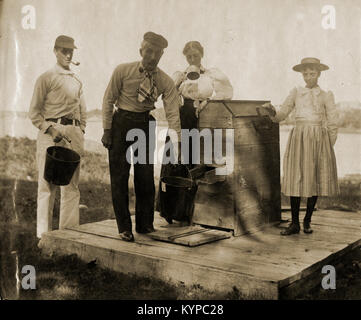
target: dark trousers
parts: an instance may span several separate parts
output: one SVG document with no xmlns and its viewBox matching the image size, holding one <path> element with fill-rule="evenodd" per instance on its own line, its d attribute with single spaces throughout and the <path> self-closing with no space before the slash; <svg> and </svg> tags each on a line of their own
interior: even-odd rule
<svg viewBox="0 0 361 320">
<path fill-rule="evenodd" d="M 113 114 L 112 129 L 112 147 L 109 151 L 109 161 L 111 184 L 113 206 L 119 232 L 132 231 L 132 226 L 129 208 L 128 184 L 129 178 L 130 164 L 127 159 L 126 154 L 129 147 L 137 141 L 126 141 L 126 137 L 129 130 L 134 129 L 140 129 L 144 132 L 146 139 L 146 164 L 134 164 L 134 188 L 136 200 L 135 210 L 136 230 L 140 232 L 146 228 L 153 227 L 154 213 L 154 202 L 155 194 L 153 161 L 149 162 L 149 157 L 153 159 L 154 155 L 155 135 L 155 126 L 152 127 L 153 133 L 149 136 L 149 121 L 156 121 L 148 112 L 142 113 L 136 113 L 123 110 L 119 110 Z M 139 152 L 135 152 L 136 157 Z"/>
<path fill-rule="evenodd" d="M 190 130 L 193 129 L 198 129 L 198 118 L 196 117 L 194 105 L 194 101 L 189 99 L 184 99 L 184 104 L 180 109 L 180 114 L 181 128 Z M 192 139 L 190 139 L 189 144 L 188 152 L 189 156 L 189 167 L 191 168 L 194 166 L 192 154 Z"/>
</svg>

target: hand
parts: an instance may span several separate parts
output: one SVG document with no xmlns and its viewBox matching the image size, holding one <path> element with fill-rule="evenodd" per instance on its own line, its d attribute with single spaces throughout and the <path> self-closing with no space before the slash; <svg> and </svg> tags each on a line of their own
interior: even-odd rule
<svg viewBox="0 0 361 320">
<path fill-rule="evenodd" d="M 272 117 L 274 117 L 276 115 L 276 111 L 274 106 L 270 103 L 266 103 L 262 105 L 263 109 Z"/>
<path fill-rule="evenodd" d="M 104 147 L 108 149 L 109 150 L 111 149 L 112 143 L 112 139 L 111 130 L 109 129 L 105 129 L 101 141 Z"/>
<path fill-rule="evenodd" d="M 195 103 L 196 109 L 195 114 L 198 119 L 199 115 L 199 114 L 208 103 L 209 101 L 209 99 L 207 99 L 205 100 L 198 104 L 197 105 L 195 101 Z"/>
<path fill-rule="evenodd" d="M 58 130 L 51 126 L 51 127 L 48 128 L 47 133 L 51 135 L 53 139 L 53 142 L 57 143 L 61 141 L 63 139 L 63 135 Z"/>
</svg>

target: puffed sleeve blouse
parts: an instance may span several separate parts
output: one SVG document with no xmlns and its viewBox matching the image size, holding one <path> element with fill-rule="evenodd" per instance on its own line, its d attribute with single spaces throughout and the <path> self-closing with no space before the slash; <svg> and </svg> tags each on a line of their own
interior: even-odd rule
<svg viewBox="0 0 361 320">
<path fill-rule="evenodd" d="M 231 99 L 233 96 L 233 88 L 229 80 L 225 74 L 216 68 L 206 69 L 202 65 L 200 69 L 201 71 L 200 78 L 196 80 L 191 80 L 187 79 L 184 72 L 177 72 L 173 75 L 173 79 L 177 88 L 183 97 L 194 100 L 203 100 L 207 99 L 218 100 L 222 100 Z"/>
<path fill-rule="evenodd" d="M 276 116 L 272 117 L 272 121 L 278 122 L 282 121 L 289 115 L 291 111 L 295 110 L 295 117 L 296 123 L 298 120 L 314 122 L 319 122 L 323 124 L 327 127 L 332 145 L 336 142 L 338 129 L 337 124 L 337 112 L 333 94 L 331 91 L 325 92 L 318 86 L 311 89 L 303 87 L 296 87 L 291 90 L 284 102 L 276 112 Z"/>
</svg>

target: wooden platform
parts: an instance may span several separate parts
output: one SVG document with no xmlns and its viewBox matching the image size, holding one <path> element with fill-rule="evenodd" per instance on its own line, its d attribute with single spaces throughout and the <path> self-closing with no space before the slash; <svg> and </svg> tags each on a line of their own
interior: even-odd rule
<svg viewBox="0 0 361 320">
<path fill-rule="evenodd" d="M 312 225 L 315 233 L 308 235 L 302 233 L 286 237 L 280 236 L 279 232 L 287 223 L 269 227 L 255 233 L 223 240 L 195 247 L 190 247 L 154 240 L 146 235 L 135 234 L 135 243 L 128 243 L 118 239 L 115 219 L 82 225 L 72 230 L 59 230 L 45 233 L 39 245 L 45 253 L 76 254 L 85 261 L 97 260 L 98 265 L 117 271 L 153 277 L 174 283 L 182 282 L 186 285 L 198 284 L 207 289 L 222 292 L 230 292 L 234 286 L 248 298 L 267 299 L 291 298 L 304 291 L 308 291 L 311 287 L 320 286 L 323 276 L 321 270 L 323 266 L 329 264 L 334 265 L 348 253 L 361 245 L 361 212 L 319 211 L 315 213 Z M 155 225 L 157 230 L 167 223 L 156 214 Z M 290 214 L 282 212 L 282 219 L 289 219 Z"/>
</svg>

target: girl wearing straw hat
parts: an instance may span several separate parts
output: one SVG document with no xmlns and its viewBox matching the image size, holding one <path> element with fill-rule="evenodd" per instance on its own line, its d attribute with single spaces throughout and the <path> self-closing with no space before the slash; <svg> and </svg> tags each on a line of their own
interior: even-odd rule
<svg viewBox="0 0 361 320">
<path fill-rule="evenodd" d="M 337 113 L 333 93 L 324 91 L 318 86 L 318 79 L 321 72 L 329 69 L 328 65 L 322 64 L 318 58 L 303 58 L 301 63 L 293 67 L 294 71 L 302 73 L 306 86 L 293 88 L 278 111 L 270 104 L 264 105 L 275 123 L 284 120 L 294 109 L 295 113 L 295 127 L 291 130 L 288 140 L 284 158 L 282 185 L 282 191 L 285 195 L 290 197 L 292 217 L 292 222 L 286 229 L 282 231 L 280 235 L 289 235 L 299 233 L 300 229 L 299 218 L 300 197 L 307 197 L 307 210 L 303 222 L 303 229 L 305 233 L 313 233 L 310 225 L 312 215 L 318 196 L 332 196 L 339 192 L 338 186 L 336 160 L 333 148 L 337 137 Z"/>
</svg>

